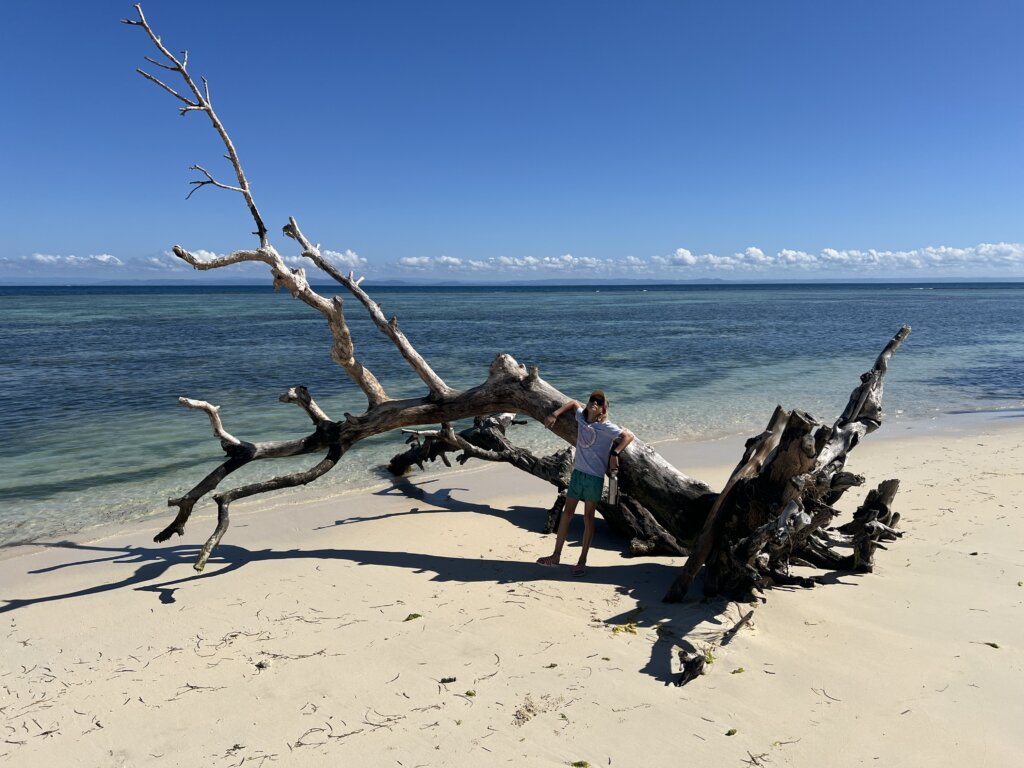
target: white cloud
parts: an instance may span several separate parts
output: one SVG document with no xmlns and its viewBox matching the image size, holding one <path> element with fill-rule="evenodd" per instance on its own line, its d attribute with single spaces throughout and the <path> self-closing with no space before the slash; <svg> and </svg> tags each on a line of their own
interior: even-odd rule
<svg viewBox="0 0 1024 768">
<path fill-rule="evenodd" d="M 417 270 L 423 270 L 433 268 L 442 268 L 450 270 L 456 270 L 465 268 L 476 270 L 487 268 L 487 263 L 482 261 L 464 260 L 460 258 L 444 255 L 435 257 L 422 256 L 416 257 L 405 257 L 398 260 L 398 265 L 405 268 Z"/>
<path fill-rule="evenodd" d="M 655 256 L 651 259 L 656 263 L 667 266 L 694 266 L 697 262 L 697 258 L 688 249 L 682 248 L 678 248 L 673 255 L 665 256 Z"/>
<path fill-rule="evenodd" d="M 802 251 L 787 249 L 782 249 L 776 256 L 776 260 L 778 264 L 786 266 L 791 265 L 813 265 L 815 261 L 815 257 L 808 253 Z"/>
<path fill-rule="evenodd" d="M 543 266 L 548 269 L 577 270 L 597 270 L 604 266 L 609 266 L 613 263 L 612 260 L 603 261 L 592 257 L 577 257 L 570 254 L 565 254 L 558 257 L 543 257 L 542 262 Z"/>
<path fill-rule="evenodd" d="M 142 262 L 143 266 L 150 269 L 155 269 L 169 271 L 182 271 L 186 268 L 183 262 L 170 252 L 165 252 L 158 256 L 146 257 Z"/>
<path fill-rule="evenodd" d="M 433 262 L 432 257 L 403 257 L 398 260 L 398 264 L 403 267 L 414 269 L 425 269 L 431 266 Z"/>
<path fill-rule="evenodd" d="M 972 276 L 984 276 L 983 269 L 995 274 L 1000 271 L 1024 269 L 1024 244 L 1016 243 L 983 244 L 967 248 L 941 246 L 899 251 L 825 248 L 816 254 L 794 249 L 783 249 L 770 256 L 757 247 L 748 247 L 743 252 L 730 255 L 706 254 L 695 256 L 685 248 L 677 249 L 673 255 L 651 257 L 655 263 L 672 268 L 676 271 L 740 273 L 749 273 L 753 275 L 783 277 L 801 273 L 848 275 L 912 275 L 919 273 L 940 276 L 945 274 L 960 275 L 969 271 Z"/>
<path fill-rule="evenodd" d="M 654 255 L 646 260 L 632 255 L 616 259 L 574 255 L 568 252 L 557 256 L 499 256 L 482 259 L 467 259 L 448 256 L 404 257 L 397 262 L 400 267 L 420 271 L 438 270 L 483 273 L 492 272 L 497 276 L 539 272 L 554 275 L 586 274 L 597 277 L 627 277 L 642 273 L 648 277 L 686 278 L 720 275 L 734 279 L 749 278 L 892 276 L 916 277 L 1017 275 L 1024 272 L 1024 243 L 996 243 L 963 248 L 935 246 L 903 251 L 840 249 L 826 248 L 816 253 L 787 248 L 769 254 L 754 245 L 737 252 L 724 254 L 710 253 L 696 254 L 683 246 L 666 255 Z"/>
<path fill-rule="evenodd" d="M 429 257 L 406 257 L 398 260 L 398 264 L 403 267 L 420 270 L 437 267 L 455 270 L 466 269 L 478 272 L 489 271 L 505 273 L 547 271 L 554 272 L 591 271 L 614 272 L 626 272 L 630 268 L 644 265 L 643 261 L 630 256 L 631 261 L 604 260 L 591 257 L 578 257 L 571 254 L 564 254 L 560 256 L 535 257 L 531 256 L 519 257 L 501 256 L 484 259 L 463 259 L 449 256 Z"/>
<path fill-rule="evenodd" d="M 351 249 L 347 249 L 341 252 L 326 249 L 321 252 L 326 259 L 336 266 L 352 270 L 360 268 L 367 264 L 367 260 Z"/>
<path fill-rule="evenodd" d="M 764 252 L 760 248 L 754 247 L 749 247 L 744 251 L 744 255 L 749 259 L 754 260 L 761 260 L 766 258 Z"/>
<path fill-rule="evenodd" d="M 78 268 L 101 266 L 114 267 L 120 267 L 125 264 L 115 256 L 108 254 L 104 254 L 84 256 L 70 255 L 54 255 L 38 253 L 34 253 L 29 256 L 25 257 L 26 261 L 33 262 L 37 264 L 51 266 L 57 265 Z"/>
<path fill-rule="evenodd" d="M 351 271 L 364 268 L 368 261 L 350 249 L 343 252 L 323 249 L 321 254 L 327 262 L 344 271 Z M 301 255 L 288 255 L 282 256 L 283 261 L 288 265 L 295 268 L 301 268 L 313 272 L 316 268 L 312 261 Z M 209 258 L 216 255 L 210 254 L 202 258 Z M 207 254 L 204 250 L 202 253 Z"/>
<path fill-rule="evenodd" d="M 488 258 L 488 263 L 493 265 L 499 269 L 521 269 L 536 270 L 541 262 L 537 257 L 529 256 L 520 258 L 504 256 Z"/>
<path fill-rule="evenodd" d="M 682 246 L 666 254 L 604 258 L 568 254 L 541 256 L 502 256 L 471 258 L 444 255 L 404 257 L 390 266 L 424 276 L 432 274 L 471 275 L 478 279 L 559 277 L 689 279 L 719 276 L 730 279 L 885 278 L 1024 278 L 1024 243 L 996 242 L 963 247 L 941 245 L 902 250 L 825 248 L 815 252 L 787 247 L 770 253 L 754 245 L 732 253 L 696 253 Z M 115 272 L 119 278 L 136 279 L 193 271 L 170 251 L 125 259 L 105 252 L 88 255 L 37 253 L 0 257 L 0 278 L 71 280 L 105 279 Z M 342 251 L 323 250 L 324 257 L 347 272 L 371 267 L 371 263 L 351 249 Z M 265 274 L 265 266 L 255 261 L 233 265 L 228 271 L 235 277 Z M 221 254 L 200 248 L 191 252 L 198 258 L 209 261 Z M 292 266 L 312 267 L 310 261 L 292 255 L 285 260 Z"/>
</svg>

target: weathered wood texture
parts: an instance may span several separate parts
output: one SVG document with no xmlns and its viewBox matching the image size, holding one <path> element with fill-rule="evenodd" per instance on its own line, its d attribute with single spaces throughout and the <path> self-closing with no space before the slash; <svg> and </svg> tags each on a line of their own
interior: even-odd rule
<svg viewBox="0 0 1024 768">
<path fill-rule="evenodd" d="M 669 601 L 683 600 L 703 565 L 705 569 L 704 593 L 745 596 L 774 584 L 807 582 L 788 573 L 792 562 L 821 566 L 870 568 L 871 558 L 881 538 L 894 536 L 890 523 L 898 517 L 889 509 L 899 482 L 889 481 L 871 494 L 849 530 L 854 539 L 846 542 L 824 531 L 838 512 L 833 506 L 849 488 L 864 483 L 863 478 L 844 471 L 848 454 L 864 436 L 881 426 L 884 377 L 892 355 L 912 331 L 905 325 L 890 341 L 851 394 L 845 410 L 832 426 L 823 425 L 804 412 L 777 409 L 766 431 L 748 442 L 746 455 L 723 490 L 707 518 L 690 557 L 665 597 Z M 835 547 L 853 546 L 852 555 L 840 556 Z"/>
</svg>

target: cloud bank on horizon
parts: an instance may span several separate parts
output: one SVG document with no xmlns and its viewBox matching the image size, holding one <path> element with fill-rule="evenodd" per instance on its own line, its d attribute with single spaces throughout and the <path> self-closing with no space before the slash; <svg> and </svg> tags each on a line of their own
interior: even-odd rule
<svg viewBox="0 0 1024 768">
<path fill-rule="evenodd" d="M 998 243 L 962 248 L 935 246 L 903 251 L 879 250 L 843 250 L 828 248 L 816 253 L 784 248 L 774 254 L 766 254 L 761 248 L 749 247 L 741 252 L 724 255 L 709 253 L 698 255 L 683 247 L 668 255 L 655 255 L 648 258 L 629 256 L 618 259 L 603 259 L 569 254 L 540 257 L 497 257 L 481 260 L 450 257 L 410 257 L 397 260 L 398 266 L 410 272 L 453 272 L 511 274 L 520 273 L 550 275 L 590 273 L 596 276 L 623 277 L 629 276 L 680 279 L 691 277 L 755 278 L 848 277 L 961 276 L 968 271 L 975 276 L 993 276 L 1024 275 L 1024 243 Z"/>
<path fill-rule="evenodd" d="M 444 255 L 403 257 L 395 261 L 372 261 L 349 249 L 339 251 L 323 249 L 324 256 L 338 268 L 376 279 L 461 280 L 623 279 L 680 280 L 716 278 L 730 280 L 878 279 L 1024 279 L 1024 243 L 983 243 L 968 247 L 931 246 L 909 250 L 847 249 L 826 248 L 816 253 L 786 248 L 772 254 L 754 246 L 732 254 L 696 253 L 682 247 L 669 254 L 643 257 L 600 258 L 567 254 L 555 256 L 501 256 L 478 259 Z M 27 256 L 0 258 L 0 284 L 55 282 L 88 283 L 114 281 L 152 281 L 202 279 L 214 284 L 218 278 L 202 276 L 169 252 L 143 257 L 118 257 L 107 253 L 81 256 L 34 253 Z M 267 273 L 263 263 L 245 263 L 218 270 L 221 281 L 258 278 Z M 300 256 L 285 255 L 286 264 L 294 268 L 305 267 L 312 273 L 312 264 Z M 222 254 L 198 249 L 195 255 L 206 260 Z"/>
</svg>

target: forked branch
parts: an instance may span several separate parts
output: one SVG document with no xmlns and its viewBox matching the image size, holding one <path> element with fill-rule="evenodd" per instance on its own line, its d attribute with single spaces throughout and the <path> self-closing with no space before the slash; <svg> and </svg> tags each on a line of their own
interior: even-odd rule
<svg viewBox="0 0 1024 768">
<path fill-rule="evenodd" d="M 122 23 L 142 27 L 168 64 L 160 65 L 163 69 L 176 72 L 181 78 L 194 98 L 188 98 L 150 74 L 140 69 L 136 70 L 145 78 L 161 87 L 187 106 L 180 109 L 182 116 L 191 111 L 201 111 L 206 113 L 217 133 L 227 150 L 227 157 L 231 163 L 238 181 L 238 187 L 222 187 L 242 193 L 257 229 L 257 233 L 261 246 L 268 245 L 267 230 L 251 193 L 249 184 L 232 141 L 209 99 L 209 87 L 204 77 L 203 79 L 204 89 L 199 88 L 187 69 L 188 55 L 185 51 L 180 60 L 173 55 L 151 28 L 143 12 L 140 4 L 134 4 L 139 19 L 123 19 Z M 201 186 L 211 182 L 200 182 Z"/>
<path fill-rule="evenodd" d="M 254 495 L 310 483 L 322 476 L 335 466 L 343 453 L 342 446 L 332 443 L 326 457 L 312 468 L 233 489 L 225 493 L 214 496 L 218 509 L 218 520 L 214 532 L 203 546 L 193 567 L 197 572 L 202 572 L 208 559 L 214 548 L 218 545 L 229 526 L 229 506 L 232 501 Z"/>
<path fill-rule="evenodd" d="M 187 408 L 195 410 L 204 410 L 208 415 L 215 435 L 221 440 L 222 444 L 236 445 L 240 445 L 241 441 L 236 438 L 225 430 L 219 415 L 220 407 L 211 404 L 205 401 L 196 400 L 183 397 L 179 397 L 179 402 Z"/>
<path fill-rule="evenodd" d="M 326 413 L 320 408 L 312 398 L 308 389 L 304 386 L 292 387 L 278 398 L 280 402 L 296 404 L 304 410 L 310 417 L 314 425 L 318 426 L 331 420 Z"/>
<path fill-rule="evenodd" d="M 452 389 L 440 378 L 399 329 L 397 318 L 387 319 L 381 309 L 360 286 L 361 280 L 355 279 L 352 273 L 345 275 L 321 255 L 319 245 L 314 245 L 301 231 L 294 217 L 290 217 L 288 224 L 283 227 L 284 234 L 298 242 L 303 247 L 302 256 L 310 259 L 318 268 L 341 284 L 363 304 L 375 324 L 395 345 L 417 374 L 427 385 L 433 397 L 439 398 L 452 393 Z"/>
<path fill-rule="evenodd" d="M 185 198 L 188 199 L 199 189 L 207 185 L 211 185 L 228 191 L 243 192 L 242 188 L 221 183 L 214 178 L 211 173 L 201 166 L 196 164 L 191 166 L 191 170 L 196 170 L 202 173 L 207 178 L 204 180 L 196 180 L 189 182 L 194 187 Z"/>
</svg>

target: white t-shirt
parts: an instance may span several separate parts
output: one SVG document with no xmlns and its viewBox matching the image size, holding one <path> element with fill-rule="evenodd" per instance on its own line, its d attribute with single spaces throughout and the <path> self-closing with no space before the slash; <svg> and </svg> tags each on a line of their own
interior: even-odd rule
<svg viewBox="0 0 1024 768">
<path fill-rule="evenodd" d="M 625 431 L 615 423 L 598 421 L 587 423 L 582 407 L 575 410 L 578 430 L 577 441 L 574 464 L 575 469 L 593 476 L 603 477 L 607 469 L 609 455 L 613 442 Z"/>
</svg>

